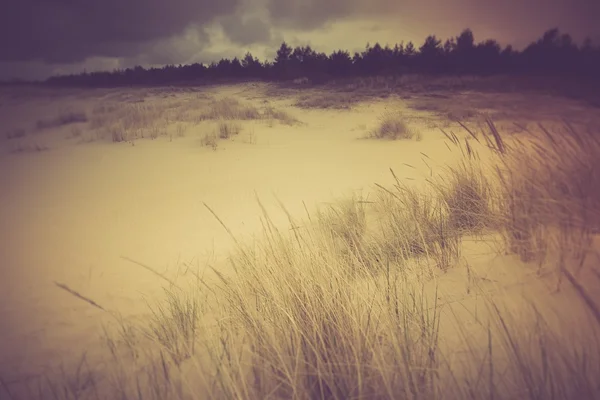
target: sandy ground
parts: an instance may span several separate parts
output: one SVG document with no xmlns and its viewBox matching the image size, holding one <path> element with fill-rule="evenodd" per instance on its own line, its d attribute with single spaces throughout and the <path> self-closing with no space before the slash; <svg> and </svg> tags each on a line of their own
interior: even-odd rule
<svg viewBox="0 0 600 400">
<path fill-rule="evenodd" d="M 448 104 L 456 108 L 460 98 L 467 108 L 477 107 L 526 123 L 573 115 L 586 123 L 599 115 L 574 101 L 514 94 L 514 98 L 461 94 L 453 100 L 426 97 L 415 99 L 388 98 L 364 102 L 347 111 L 294 108 L 292 97 L 267 98 L 263 86 L 241 85 L 180 93 L 167 91 L 146 94 L 145 105 L 182 99 L 189 102 L 201 95 L 211 98 L 233 97 L 259 105 L 266 102 L 295 116 L 302 124 L 288 126 L 275 121 L 243 121 L 241 134 L 220 142 L 216 151 L 200 145 L 200 137 L 213 128 L 215 123 L 187 124 L 181 137 L 164 136 L 121 143 L 85 138 L 90 123 L 73 124 L 37 131 L 35 121 L 51 117 L 65 107 L 76 107 L 89 112 L 101 102 L 123 103 L 141 97 L 139 90 L 2 93 L 0 116 L 7 134 L 23 128 L 25 136 L 16 138 L 0 137 L 0 253 L 3 259 L 0 268 L 0 375 L 9 381 L 40 373 L 59 362 L 77 359 L 83 350 L 94 354 L 106 315 L 55 286 L 58 281 L 90 298 L 106 309 L 117 310 L 127 317 L 147 313 L 145 300 L 158 296 L 164 281 L 124 257 L 144 263 L 163 273 L 175 270 L 187 262 L 203 264 L 232 247 L 230 237 L 204 206 L 206 202 L 238 236 L 259 231 L 258 195 L 277 223 L 286 224 L 285 214 L 277 207 L 276 197 L 296 216 L 305 214 L 303 201 L 309 209 L 353 192 L 371 193 L 375 182 L 386 185 L 391 183 L 390 167 L 403 179 L 424 179 L 428 174 L 424 158 L 436 172 L 461 154 L 449 150 L 437 125 L 459 132 L 456 126 L 443 118 Z M 403 110 L 424 138 L 420 141 L 381 141 L 360 139 L 378 123 L 380 115 L 390 110 Z M 493 272 L 487 282 L 518 285 L 527 273 L 518 276 L 500 268 L 491 250 L 484 247 L 473 250 L 471 264 Z M 464 295 L 464 271 L 448 273 L 447 297 Z M 36 152 L 36 145 L 49 149 Z"/>
</svg>

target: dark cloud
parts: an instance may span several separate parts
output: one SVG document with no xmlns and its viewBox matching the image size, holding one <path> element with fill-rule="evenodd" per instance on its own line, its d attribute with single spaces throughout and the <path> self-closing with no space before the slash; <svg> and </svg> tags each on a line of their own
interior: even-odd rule
<svg viewBox="0 0 600 400">
<path fill-rule="evenodd" d="M 192 24 L 200 25 L 212 21 L 214 17 L 232 13 L 238 5 L 239 0 L 92 0 L 85 1 L 74 0 L 9 0 L 3 4 L 0 21 L 0 61 L 26 61 L 37 60 L 54 63 L 77 62 L 93 56 L 117 57 L 128 56 L 145 50 L 150 42 L 175 36 L 179 34 Z"/>
<path fill-rule="evenodd" d="M 126 58 L 125 62 L 128 64 L 143 65 L 151 64 L 152 65 L 188 63 L 195 55 L 205 50 L 211 42 L 211 38 L 207 31 L 202 27 L 198 26 L 189 27 L 182 35 L 165 39 L 161 39 L 148 43 L 142 47 L 139 53 Z"/>
<path fill-rule="evenodd" d="M 443 39 L 458 35 L 463 28 L 473 29 L 477 41 L 492 38 L 503 44 L 512 44 L 519 49 L 541 36 L 545 30 L 554 27 L 571 34 L 579 41 L 589 34 L 597 44 L 600 40 L 600 0 L 4 0 L 0 12 L 0 80 L 12 77 L 37 77 L 57 71 L 75 71 L 79 68 L 96 69 L 106 65 L 120 67 L 186 63 L 200 60 L 217 61 L 209 58 L 222 52 L 239 57 L 248 48 L 262 48 L 270 56 L 284 39 L 291 43 L 311 43 L 316 49 L 363 46 L 368 41 L 377 40 L 392 43 L 411 40 L 419 44 L 429 34 L 435 34 Z"/>
<path fill-rule="evenodd" d="M 360 8 L 360 0 L 268 0 L 267 7 L 274 25 L 287 27 L 302 30 L 319 28 L 328 22 L 355 14 Z"/>
<path fill-rule="evenodd" d="M 270 41 L 272 36 L 270 23 L 258 16 L 252 16 L 245 18 L 239 15 L 222 18 L 220 22 L 224 32 L 229 39 L 234 43 L 241 45 L 248 45 L 258 43 L 265 43 Z"/>
</svg>

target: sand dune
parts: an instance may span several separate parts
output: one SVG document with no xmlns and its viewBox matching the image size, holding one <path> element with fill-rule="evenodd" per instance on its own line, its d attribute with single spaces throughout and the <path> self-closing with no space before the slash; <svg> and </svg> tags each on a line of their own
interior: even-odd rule
<svg viewBox="0 0 600 400">
<path fill-rule="evenodd" d="M 266 85 L 234 85 L 179 92 L 167 90 L 117 90 L 32 93 L 29 98 L 15 98 L 4 92 L 0 116 L 8 136 L 0 138 L 0 252 L 2 259 L 0 270 L 0 355 L 0 374 L 7 383 L 37 375 L 60 363 L 77 364 L 82 352 L 101 357 L 102 325 L 110 322 L 113 317 L 59 288 L 57 282 L 130 319 L 148 314 L 146 301 L 161 298 L 164 280 L 126 258 L 145 264 L 164 275 L 175 276 L 185 263 L 218 265 L 233 245 L 229 235 L 202 203 L 209 205 L 238 237 L 247 237 L 261 231 L 259 197 L 277 226 L 288 227 L 288 220 L 277 199 L 297 218 L 306 218 L 306 207 L 310 210 L 357 192 L 373 197 L 376 184 L 393 184 L 390 168 L 408 184 L 421 182 L 460 159 L 460 151 L 450 148 L 439 127 L 464 137 L 467 133 L 440 112 L 447 104 L 473 112 L 466 122 L 474 125 L 481 112 L 495 112 L 498 124 L 517 133 L 513 120 L 532 127 L 539 121 L 551 124 L 565 113 L 590 125 L 600 114 L 571 100 L 535 97 L 458 94 L 449 100 L 388 98 L 364 101 L 347 110 L 297 108 L 291 95 L 269 96 Z M 514 299 L 515 293 L 533 295 L 540 303 L 566 306 L 553 295 L 553 280 L 535 278 L 535 269 L 516 262 L 514 256 L 500 256 L 480 241 L 465 242 L 465 263 L 438 277 L 440 301 L 467 299 L 454 312 L 472 316 L 478 302 L 465 286 L 467 264 L 482 278 L 477 289 Z M 240 132 L 227 139 L 216 138 L 216 149 L 202 143 L 205 137 L 219 132 L 219 122 L 200 115 L 217 101 L 232 98 L 261 110 L 272 107 L 268 118 L 236 121 Z M 400 111 L 412 130 L 419 132 L 420 140 L 369 140 L 364 137 L 379 125 L 382 115 Z M 134 132 L 136 123 L 150 133 L 114 144 L 110 131 L 122 116 L 123 107 L 140 107 L 140 120 L 119 127 Z M 83 112 L 88 120 L 40 128 L 38 121 L 53 121 L 59 114 Z M 272 110 L 284 112 L 296 122 L 277 116 Z M 156 138 L 147 137 L 156 130 Z"/>
</svg>

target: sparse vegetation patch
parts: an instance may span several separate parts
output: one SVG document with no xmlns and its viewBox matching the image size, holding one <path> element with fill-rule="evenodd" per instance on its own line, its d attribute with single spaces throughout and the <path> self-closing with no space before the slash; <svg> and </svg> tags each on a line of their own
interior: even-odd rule
<svg viewBox="0 0 600 400">
<path fill-rule="evenodd" d="M 201 118 L 205 120 L 216 120 L 220 119 L 233 120 L 256 120 L 261 118 L 261 114 L 257 108 L 251 105 L 245 105 L 236 99 L 228 97 L 226 98 L 219 99 L 210 103 L 207 110 L 204 110 Z"/>
<path fill-rule="evenodd" d="M 230 137 L 238 135 L 241 131 L 241 126 L 237 123 L 229 121 L 221 121 L 218 125 L 218 134 L 219 138 L 224 139 L 229 139 Z"/>
<path fill-rule="evenodd" d="M 276 109 L 271 106 L 267 106 L 263 112 L 263 116 L 265 119 L 276 120 L 286 125 L 294 125 L 299 123 L 298 119 L 297 119 L 285 111 Z"/>
<path fill-rule="evenodd" d="M 392 140 L 420 138 L 420 134 L 414 129 L 410 127 L 405 117 L 399 113 L 387 112 L 381 118 L 379 126 L 371 132 L 370 137 L 380 139 L 388 139 Z"/>
<path fill-rule="evenodd" d="M 314 92 L 311 91 L 306 94 L 300 95 L 296 100 L 294 106 L 305 109 L 325 109 L 344 110 L 348 110 L 352 108 L 352 106 L 365 99 L 363 97 L 342 92 L 331 94 L 332 93 L 322 91 Z"/>
<path fill-rule="evenodd" d="M 207 121 L 220 121 L 217 136 L 223 138 L 238 134 L 241 128 L 239 124 L 232 121 L 266 120 L 267 122 L 278 121 L 291 126 L 299 121 L 284 110 L 278 110 L 270 106 L 262 110 L 251 104 L 245 104 L 235 98 L 227 97 L 215 100 L 204 97 L 197 99 L 179 99 L 168 101 L 163 105 L 150 103 L 138 104 L 124 104 L 118 108 L 109 103 L 103 103 L 95 108 L 89 126 L 96 131 L 99 138 L 109 136 L 113 142 L 127 141 L 145 138 L 155 139 L 162 136 L 181 137 L 185 134 L 185 124 L 201 124 Z M 175 135 L 170 128 L 172 124 Z"/>
<path fill-rule="evenodd" d="M 65 125 L 76 123 L 81 123 L 89 121 L 85 112 L 66 112 L 58 115 L 56 118 L 43 120 L 38 120 L 36 123 L 37 130 L 41 130 L 58 127 Z"/>
<path fill-rule="evenodd" d="M 201 145 L 203 146 L 210 147 L 214 150 L 217 150 L 218 146 L 218 137 L 216 133 L 207 133 L 202 136 L 201 141 Z"/>
</svg>

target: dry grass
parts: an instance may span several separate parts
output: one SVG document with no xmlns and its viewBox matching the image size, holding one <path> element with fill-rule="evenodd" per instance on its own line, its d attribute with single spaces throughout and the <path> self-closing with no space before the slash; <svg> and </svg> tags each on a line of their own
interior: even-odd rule
<svg viewBox="0 0 600 400">
<path fill-rule="evenodd" d="M 276 109 L 271 106 L 267 106 L 262 114 L 264 118 L 278 121 L 286 125 L 294 125 L 299 123 L 300 121 L 285 111 Z"/>
<path fill-rule="evenodd" d="M 435 267 L 445 270 L 449 268 L 457 261 L 460 254 L 460 236 L 450 225 L 450 214 L 444 201 L 431 190 L 420 190 L 403 184 L 396 177 L 396 183 L 393 190 L 383 188 L 376 206 L 382 216 L 380 221 L 381 247 L 384 251 L 385 256 L 384 260 L 395 259 L 405 260 L 417 257 L 424 257 L 427 262 L 427 269 Z"/>
<path fill-rule="evenodd" d="M 100 105 L 95 109 L 95 113 L 90 121 L 89 127 L 96 132 L 96 136 L 100 139 L 109 138 L 114 142 L 126 142 L 138 139 L 147 138 L 156 138 L 166 133 L 166 124 L 164 118 L 164 111 L 161 107 L 142 104 L 133 104 L 127 103 L 118 108 L 113 108 L 111 104 Z"/>
<path fill-rule="evenodd" d="M 263 118 L 258 108 L 248 104 L 243 104 L 235 98 L 223 98 L 211 103 L 207 110 L 204 111 L 200 118 L 204 120 L 217 120 L 221 119 L 232 120 L 257 120 Z"/>
<path fill-rule="evenodd" d="M 449 223 L 452 230 L 465 234 L 480 233 L 489 229 L 499 229 L 502 225 L 499 213 L 499 193 L 495 171 L 480 158 L 479 153 L 473 150 L 473 140 L 478 141 L 477 136 L 468 136 L 462 143 L 455 134 L 446 132 L 441 129 L 451 143 L 462 152 L 462 160 L 454 166 L 446 167 L 444 172 L 436 179 L 430 181 L 434 189 L 437 190 L 449 212 Z"/>
<path fill-rule="evenodd" d="M 170 289 L 165 289 L 166 295 L 166 300 L 151 307 L 152 315 L 146 331 L 147 335 L 164 349 L 175 363 L 179 364 L 188 359 L 194 354 L 196 338 L 198 330 L 199 320 L 201 313 L 201 306 L 198 298 L 195 293 L 188 293 L 179 291 L 175 288 Z"/>
<path fill-rule="evenodd" d="M 241 126 L 237 123 L 232 122 L 228 121 L 221 121 L 218 125 L 218 137 L 222 139 L 229 139 L 230 137 L 238 135 L 242 130 Z"/>
<path fill-rule="evenodd" d="M 398 140 L 399 139 L 411 139 L 415 138 L 418 140 L 422 139 L 420 133 L 411 128 L 407 122 L 405 117 L 398 113 L 387 112 L 381 117 L 379 126 L 370 133 L 369 137 L 373 138 L 382 139 Z"/>
<path fill-rule="evenodd" d="M 291 125 L 298 123 L 298 120 L 285 111 L 275 109 L 269 106 L 262 110 L 251 104 L 244 103 L 234 98 L 228 97 L 215 100 L 203 96 L 196 99 L 180 99 L 160 100 L 160 102 L 126 103 L 118 107 L 110 103 L 103 103 L 95 107 L 89 125 L 99 139 L 109 138 L 114 142 L 126 142 L 146 138 L 156 139 L 160 137 L 168 137 L 173 138 L 170 127 L 174 126 L 176 138 L 184 136 L 184 124 L 201 124 L 207 121 L 220 121 L 231 126 L 233 132 L 219 130 L 218 136 L 232 136 L 239 125 L 232 121 L 265 120 L 269 122 L 274 121 L 279 121 L 284 124 Z"/>
<path fill-rule="evenodd" d="M 493 189 L 489 179 L 481 169 L 468 162 L 462 162 L 456 167 L 450 168 L 444 181 L 439 183 L 444 201 L 449 210 L 450 216 L 449 223 L 452 230 L 464 233 L 477 233 L 489 228 L 498 228 L 498 222 L 495 214 Z"/>
<path fill-rule="evenodd" d="M 291 225 L 298 227 L 290 234 L 279 231 L 267 214 L 263 213 L 264 237 L 251 245 L 240 244 L 231 261 L 236 270 L 234 276 L 221 278 L 224 299 L 230 318 L 221 327 L 223 336 L 229 337 L 230 332 L 244 332 L 243 347 L 238 347 L 239 339 L 229 339 L 218 352 L 237 354 L 242 358 L 226 358 L 221 364 L 228 372 L 217 377 L 217 385 L 225 390 L 215 397 L 263 398 L 269 394 L 276 398 L 376 398 L 394 393 L 410 393 L 410 386 L 405 379 L 415 382 L 430 381 L 433 360 L 426 356 L 436 349 L 437 314 L 433 311 L 424 321 L 418 311 L 424 294 L 408 284 L 402 290 L 396 285 L 401 273 L 398 262 L 381 269 L 388 284 L 367 293 L 356 285 L 356 278 L 378 280 L 371 269 L 375 257 L 379 252 L 376 246 L 368 246 L 372 239 L 367 234 L 363 200 L 359 198 L 326 209 L 312 216 L 314 225 L 304 227 L 291 219 Z M 408 301 L 412 294 L 418 300 L 416 304 Z M 392 311 L 399 306 L 407 313 Z"/>
<path fill-rule="evenodd" d="M 566 256 L 574 254 L 585 259 L 591 243 L 592 235 L 600 231 L 600 145 L 597 132 L 582 133 L 566 122 L 562 128 L 554 132 L 541 125 L 524 138 L 517 138 L 509 145 L 499 141 L 493 143 L 498 152 L 503 152 L 502 163 L 498 170 L 505 220 L 505 237 L 509 248 L 520 256 L 525 261 L 544 261 L 550 248 L 557 250 L 558 264 L 563 263 Z"/>
<path fill-rule="evenodd" d="M 88 121 L 88 118 L 85 112 L 77 111 L 61 112 L 57 117 L 51 119 L 47 119 L 41 120 L 36 121 L 36 128 L 39 130 L 49 129 L 75 123 L 83 123 Z"/>
<path fill-rule="evenodd" d="M 199 118 L 202 120 L 217 120 L 221 119 L 226 120 L 276 120 L 288 125 L 298 124 L 298 120 L 285 111 L 276 109 L 269 105 L 262 110 L 251 104 L 246 104 L 234 98 L 227 97 L 218 100 L 211 103 L 208 109 L 201 114 Z"/>
<path fill-rule="evenodd" d="M 588 186 L 597 180 L 600 148 L 593 136 L 566 129 L 560 138 L 545 131 L 529 140 L 507 142 L 489 121 L 489 132 L 473 133 L 470 142 L 462 142 L 453 134 L 447 138 L 465 152 L 463 163 L 448 170 L 444 180 L 431 179 L 423 188 L 408 186 L 396 178 L 393 187 L 381 187 L 376 200 L 354 197 L 296 220 L 289 215 L 290 230 L 276 226 L 263 206 L 261 237 L 247 243 L 232 236 L 235 247 L 228 260 L 230 274 L 213 267 L 211 279 L 191 270 L 185 280 L 191 288 L 181 289 L 172 282 L 163 303 L 153 307 L 153 319 L 133 326 L 118 320 L 120 341 L 112 338 L 106 369 L 89 370 L 93 383 L 104 377 L 103 385 L 84 385 L 65 376 L 41 382 L 39 391 L 55 398 L 184 399 L 209 398 L 255 399 L 552 399 L 600 399 L 600 313 L 592 293 L 565 266 L 584 262 L 587 253 L 566 250 L 597 226 L 598 185 Z M 435 282 L 431 280 L 438 269 L 447 270 L 460 261 L 462 234 L 493 227 L 504 233 L 510 249 L 523 256 L 526 246 L 538 254 L 562 253 L 561 267 L 572 290 L 581 300 L 580 311 L 587 313 L 587 323 L 568 334 L 568 323 L 560 328 L 548 321 L 537 304 L 516 313 L 487 297 L 487 319 L 460 320 L 451 304 L 440 304 Z M 495 169 L 483 168 L 473 146 L 478 140 L 496 155 Z M 554 231 L 563 239 L 540 246 L 530 238 L 536 235 L 545 238 Z M 457 325 L 459 344 L 446 345 L 448 327 Z M 467 334 L 465 324 L 473 329 L 480 341 Z M 231 234 L 216 212 L 206 207 Z M 456 345 L 465 350 L 458 359 Z"/>
<path fill-rule="evenodd" d="M 211 147 L 213 151 L 217 151 L 219 139 L 218 141 L 218 135 L 215 133 L 207 133 L 202 136 L 202 137 L 200 141 L 201 145 L 207 147 Z"/>
<path fill-rule="evenodd" d="M 185 136 L 186 129 L 186 125 L 183 123 L 177 123 L 175 127 L 175 131 L 176 137 L 180 138 Z"/>
<path fill-rule="evenodd" d="M 332 94 L 320 92 L 311 93 L 311 91 L 310 93 L 304 94 L 297 98 L 294 104 L 297 107 L 305 109 L 323 109 L 344 110 L 348 110 L 352 108 L 352 106 L 365 99 L 362 97 L 354 96 L 351 94 L 344 93 Z"/>
</svg>

